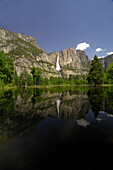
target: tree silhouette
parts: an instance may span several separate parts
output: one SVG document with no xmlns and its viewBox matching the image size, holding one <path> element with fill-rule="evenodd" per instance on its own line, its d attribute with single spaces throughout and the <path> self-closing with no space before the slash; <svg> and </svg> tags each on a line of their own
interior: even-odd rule
<svg viewBox="0 0 113 170">
<path fill-rule="evenodd" d="M 102 84 L 104 80 L 104 75 L 102 66 L 99 60 L 98 61 L 98 57 L 95 55 L 94 59 L 91 63 L 91 65 L 88 76 L 87 78 L 90 85 L 95 86 Z"/>
</svg>

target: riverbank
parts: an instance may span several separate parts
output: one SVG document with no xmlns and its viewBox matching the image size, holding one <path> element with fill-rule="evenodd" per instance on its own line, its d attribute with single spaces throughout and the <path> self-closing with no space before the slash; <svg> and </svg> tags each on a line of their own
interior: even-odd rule
<svg viewBox="0 0 113 170">
<path fill-rule="evenodd" d="M 42 85 L 34 86 L 36 85 L 31 86 L 27 86 L 26 88 L 24 86 L 20 87 L 14 86 L 7 87 L 9 86 L 0 87 L 0 89 L 12 89 L 21 88 L 25 88 L 25 89 L 28 88 L 45 88 L 58 87 L 92 87 L 88 84 L 75 85 L 77 84 L 73 85 L 67 84 L 62 84 L 60 85 Z M 102 87 L 112 87 L 113 85 L 113 84 L 105 84 L 97 86 L 100 87 L 98 86 Z"/>
<path fill-rule="evenodd" d="M 31 86 L 23 87 L 25 86 L 19 87 L 16 86 L 12 87 L 14 86 L 8 87 L 9 86 L 4 87 L 0 87 L 0 89 L 7 89 L 20 88 L 26 88 L 24 89 L 29 88 L 45 88 L 58 87 L 89 87 L 89 85 L 84 85 L 86 84 L 82 85 L 72 85 L 66 84 L 63 84 L 59 85 L 42 85 L 34 86 L 36 85 Z"/>
</svg>

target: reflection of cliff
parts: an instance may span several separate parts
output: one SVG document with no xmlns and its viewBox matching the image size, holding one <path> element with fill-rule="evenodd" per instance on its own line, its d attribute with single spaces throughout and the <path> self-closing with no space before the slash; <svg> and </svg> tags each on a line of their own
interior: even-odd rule
<svg viewBox="0 0 113 170">
<path fill-rule="evenodd" d="M 9 140 L 15 137 L 25 136 L 30 134 L 35 131 L 35 130 L 40 123 L 40 122 L 44 120 L 44 118 L 48 116 L 51 112 L 55 110 L 55 102 L 57 98 L 58 94 L 52 95 L 49 93 L 39 96 L 37 96 L 37 101 L 39 102 L 34 103 L 33 95 L 34 96 L 36 96 L 32 93 L 29 98 L 25 93 L 21 95 L 19 94 L 16 98 L 12 92 L 12 95 L 10 96 L 6 95 L 2 97 L 2 104 L 3 104 L 0 108 L 3 110 L 0 110 L 1 111 L 0 124 L 0 143 L 4 143 L 4 142 Z M 1 112 L 7 109 L 6 105 L 7 103 L 7 100 L 9 105 L 7 115 L 3 115 L 5 114 Z M 13 102 L 15 98 L 15 102 L 12 103 L 12 100 L 10 104 L 10 98 L 12 99 L 13 97 Z M 8 98 L 9 100 L 8 101 L 7 99 L 7 96 L 8 96 Z M 11 93 L 9 91 L 9 93 L 7 92 L 9 94 Z M 5 107 L 5 108 L 2 107 L 6 106 Z M 9 107 L 10 107 L 11 105 L 11 109 Z M 11 114 L 10 111 L 10 109 L 11 110 Z M 54 116 L 54 111 L 53 114 Z M 12 109 L 13 107 L 13 111 Z"/>
<path fill-rule="evenodd" d="M 79 95 L 73 94 L 75 95 L 69 95 L 69 93 L 65 94 L 64 95 L 62 98 L 62 103 L 60 107 L 60 110 L 59 117 L 67 120 L 73 121 L 78 118 L 78 119 L 83 118 L 85 117 L 89 110 L 89 103 L 87 95 Z"/>
<path fill-rule="evenodd" d="M 87 126 L 87 121 L 85 121 L 86 116 L 91 108 L 96 118 L 102 109 L 110 114 L 112 114 L 113 98 L 111 91 L 110 92 L 106 91 L 107 97 L 103 95 L 105 94 L 101 88 L 101 90 L 97 89 L 97 92 L 95 89 L 89 90 L 88 94 L 87 96 L 86 91 L 83 93 L 80 91 L 59 92 L 55 92 L 38 89 L 30 89 L 27 91 L 14 92 L 12 91 L 2 92 L 2 93 L 0 97 L 0 143 L 2 143 L 12 138 L 21 136 L 25 136 L 30 134 L 35 131 L 35 130 L 40 123 L 42 121 L 49 116 L 56 118 L 59 118 L 78 123 L 78 125 L 83 125 Z"/>
<path fill-rule="evenodd" d="M 47 96 L 42 99 L 45 99 L 41 102 L 40 103 L 36 103 L 34 107 L 37 112 L 37 114 L 41 116 L 41 117 L 45 117 L 49 116 L 62 118 L 68 120 L 73 121 L 77 118 L 83 118 L 88 113 L 89 109 L 89 103 L 87 95 L 79 95 L 73 94 L 75 95 L 69 95 L 71 94 L 67 93 L 62 94 L 62 96 L 56 93 L 57 94 L 53 93 L 55 94 L 48 94 L 51 95 L 47 97 Z"/>
<path fill-rule="evenodd" d="M 79 95 L 73 94 L 75 95 L 71 95 L 68 93 L 64 93 L 60 96 L 59 93 L 55 93 L 51 94 L 50 92 L 46 92 L 48 93 L 40 94 L 38 97 L 35 92 L 35 94 L 31 94 L 31 96 L 26 97 L 26 95 L 20 96 L 22 95 L 19 95 L 15 98 L 12 93 L 11 99 L 13 96 L 15 100 L 15 103 L 13 103 L 13 108 L 11 104 L 11 107 L 15 110 L 12 110 L 12 114 L 7 114 L 3 122 L 0 123 L 0 143 L 3 143 L 8 140 L 15 137 L 24 136 L 31 134 L 36 128 L 40 123 L 43 120 L 47 117 L 50 116 L 57 118 L 62 118 L 68 120 L 73 121 L 77 118 L 85 117 L 85 116 L 89 109 L 89 105 L 88 98 L 86 95 Z M 60 102 L 59 109 L 59 116 L 58 114 L 57 105 L 56 107 L 56 102 L 59 98 L 59 96 L 61 97 L 61 103 Z"/>
<path fill-rule="evenodd" d="M 79 95 L 73 94 L 75 95 L 69 95 L 71 94 L 67 93 L 62 94 L 62 96 L 57 93 L 52 94 L 48 92 L 40 97 L 42 97 L 42 100 L 33 104 L 32 102 L 32 98 L 27 99 L 27 101 L 24 101 L 19 95 L 15 104 L 15 111 L 18 113 L 22 113 L 20 114 L 25 115 L 29 113 L 31 116 L 36 114 L 37 115 L 41 117 L 46 118 L 47 116 L 58 117 L 69 120 L 73 120 L 77 118 L 81 118 L 85 117 L 85 116 L 89 110 L 89 103 L 87 95 Z"/>
</svg>

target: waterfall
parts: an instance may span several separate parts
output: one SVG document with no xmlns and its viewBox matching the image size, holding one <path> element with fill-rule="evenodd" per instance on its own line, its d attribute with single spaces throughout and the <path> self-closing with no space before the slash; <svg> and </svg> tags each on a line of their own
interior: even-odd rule
<svg viewBox="0 0 113 170">
<path fill-rule="evenodd" d="M 62 78 L 62 73 L 61 75 L 62 71 L 61 68 L 59 64 L 59 54 L 58 52 L 56 65 L 56 70 L 58 71 L 61 78 Z"/>
<path fill-rule="evenodd" d="M 61 70 L 59 63 L 59 54 L 58 52 L 57 59 L 56 66 L 56 70 L 59 71 Z"/>
</svg>

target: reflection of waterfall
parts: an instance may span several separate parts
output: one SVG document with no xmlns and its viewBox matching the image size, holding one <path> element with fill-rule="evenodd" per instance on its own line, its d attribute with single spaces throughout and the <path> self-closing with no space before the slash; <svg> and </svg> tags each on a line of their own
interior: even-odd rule
<svg viewBox="0 0 113 170">
<path fill-rule="evenodd" d="M 62 92 L 59 97 L 56 101 L 57 109 L 58 117 L 60 113 L 60 105 L 62 102 L 61 98 L 62 94 Z"/>
<path fill-rule="evenodd" d="M 59 99 L 56 100 L 57 110 L 58 115 L 59 117 L 60 110 L 60 106 L 61 100 Z"/>
<path fill-rule="evenodd" d="M 61 70 L 61 68 L 59 64 L 59 54 L 58 52 L 56 65 L 56 69 L 59 73 L 60 77 L 62 77 Z"/>
</svg>

